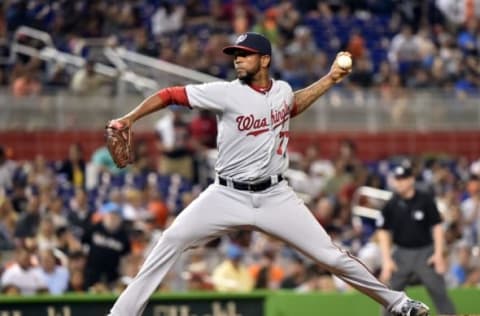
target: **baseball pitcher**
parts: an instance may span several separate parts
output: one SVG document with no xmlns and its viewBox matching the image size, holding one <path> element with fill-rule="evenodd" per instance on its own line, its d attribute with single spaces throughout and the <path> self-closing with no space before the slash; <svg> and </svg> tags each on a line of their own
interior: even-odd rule
<svg viewBox="0 0 480 316">
<path fill-rule="evenodd" d="M 268 39 L 258 33 L 246 33 L 237 38 L 235 45 L 223 48 L 223 52 L 232 56 L 237 79 L 230 82 L 218 82 L 165 88 L 147 98 L 134 109 L 123 117 L 110 121 L 107 126 L 108 146 L 118 164 L 123 167 L 131 161 L 129 131 L 133 123 L 146 115 L 162 109 L 172 104 L 212 111 L 217 114 L 218 128 L 217 144 L 219 152 L 215 167 L 217 176 L 215 182 L 211 185 L 177 217 L 171 226 L 166 230 L 132 282 L 120 296 L 110 311 L 110 316 L 128 316 L 141 315 L 147 304 L 149 298 L 183 251 L 225 233 L 247 225 L 280 239 L 312 258 L 325 269 L 333 273 L 356 289 L 372 298 L 395 315 L 423 316 L 428 315 L 429 309 L 425 304 L 409 299 L 404 292 L 393 291 L 377 280 L 359 260 L 334 245 L 325 231 L 289 186 L 282 175 L 288 168 L 287 146 L 289 139 L 289 120 L 304 111 L 335 84 L 340 82 L 351 70 L 350 53 L 339 52 L 328 74 L 304 89 L 294 92 L 287 82 L 272 79 L 269 74 L 271 59 L 271 45 Z"/>
</svg>

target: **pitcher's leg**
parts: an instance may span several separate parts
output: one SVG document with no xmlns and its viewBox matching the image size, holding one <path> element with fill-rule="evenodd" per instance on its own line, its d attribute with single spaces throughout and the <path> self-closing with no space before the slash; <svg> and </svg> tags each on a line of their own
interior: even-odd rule
<svg viewBox="0 0 480 316">
<path fill-rule="evenodd" d="M 184 250 L 222 232 L 227 231 L 236 226 L 251 224 L 248 211 L 240 201 L 232 198 L 213 185 L 204 192 L 185 209 L 175 220 L 171 227 L 166 230 L 145 261 L 136 277 L 122 293 L 117 300 L 111 310 L 110 316 L 140 316 L 145 308 L 149 298 Z"/>
<path fill-rule="evenodd" d="M 152 293 L 153 293 L 182 252 L 184 244 L 179 240 L 168 236 L 171 234 L 176 235 L 176 229 L 172 227 L 166 231 L 149 255 L 146 259 L 140 270 L 134 279 L 129 285 L 121 294 L 115 303 L 111 310 L 110 315 L 113 316 L 141 315 Z"/>
<path fill-rule="evenodd" d="M 292 245 L 327 269 L 358 290 L 372 298 L 390 310 L 394 306 L 406 298 L 405 293 L 391 290 L 375 278 L 367 268 L 357 259 L 334 245 L 328 235 L 303 203 L 291 190 L 284 190 L 283 194 L 277 194 L 276 199 L 265 210 L 258 212 L 255 221 L 256 225 L 260 230 L 273 235 Z"/>
<path fill-rule="evenodd" d="M 406 288 L 414 270 L 414 259 L 410 257 L 412 257 L 412 253 L 403 251 L 404 250 L 400 248 L 395 250 L 392 257 L 395 262 L 397 266 L 397 270 L 393 272 L 390 281 L 390 288 L 398 291 L 402 291 Z M 382 310 L 382 315 L 387 316 L 393 316 L 385 309 Z"/>
</svg>

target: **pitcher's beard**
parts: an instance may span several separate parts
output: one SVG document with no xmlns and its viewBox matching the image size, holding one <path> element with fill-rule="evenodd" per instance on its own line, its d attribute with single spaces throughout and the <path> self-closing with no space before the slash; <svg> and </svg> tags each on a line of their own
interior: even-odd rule
<svg viewBox="0 0 480 316">
<path fill-rule="evenodd" d="M 241 81 L 246 84 L 251 84 L 251 83 L 253 80 L 254 74 L 248 73 L 248 72 L 241 75 L 237 75 L 237 78 Z"/>
<path fill-rule="evenodd" d="M 259 73 L 260 69 L 260 65 L 258 64 L 253 68 L 255 69 L 248 70 L 250 71 L 244 69 L 239 73 L 237 70 L 237 78 L 243 82 L 247 84 L 251 84 L 254 80 L 255 76 Z"/>
</svg>

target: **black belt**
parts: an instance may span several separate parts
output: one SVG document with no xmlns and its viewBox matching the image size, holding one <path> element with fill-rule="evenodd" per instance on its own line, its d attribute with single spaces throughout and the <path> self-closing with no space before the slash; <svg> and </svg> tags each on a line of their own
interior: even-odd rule
<svg viewBox="0 0 480 316">
<path fill-rule="evenodd" d="M 277 179 L 277 181 L 272 181 L 272 178 L 267 178 L 267 179 L 256 182 L 242 182 L 231 180 L 233 187 L 234 188 L 238 190 L 251 191 L 255 192 L 258 191 L 262 191 L 278 183 L 284 179 L 285 178 L 281 175 L 276 175 Z M 227 179 L 218 176 L 219 182 L 219 184 L 224 186 L 228 186 L 228 184 Z"/>
</svg>

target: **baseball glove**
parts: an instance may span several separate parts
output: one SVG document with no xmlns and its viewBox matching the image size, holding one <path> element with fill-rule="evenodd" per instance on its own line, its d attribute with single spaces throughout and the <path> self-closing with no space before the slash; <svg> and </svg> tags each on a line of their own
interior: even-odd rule
<svg viewBox="0 0 480 316">
<path fill-rule="evenodd" d="M 109 122 L 106 126 L 106 135 L 105 133 L 107 147 L 112 158 L 114 162 L 118 168 L 125 168 L 128 164 L 133 162 L 132 133 L 129 127 L 118 128 Z"/>
</svg>

